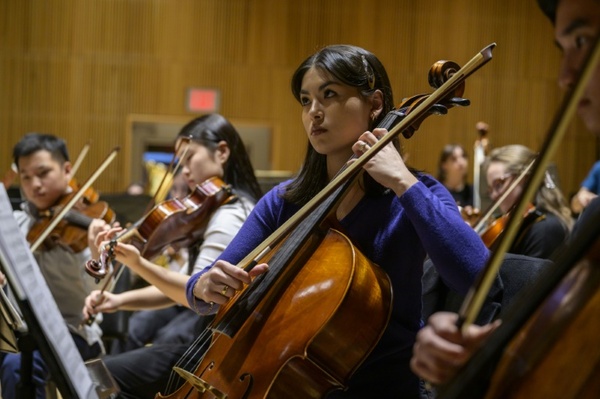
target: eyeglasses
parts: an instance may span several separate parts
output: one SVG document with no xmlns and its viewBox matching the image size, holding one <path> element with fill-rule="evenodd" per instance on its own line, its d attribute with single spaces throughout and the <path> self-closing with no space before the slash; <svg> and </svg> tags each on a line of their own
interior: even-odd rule
<svg viewBox="0 0 600 399">
<path fill-rule="evenodd" d="M 507 186 L 507 182 L 513 177 L 514 177 L 514 174 L 506 174 L 502 176 L 493 180 L 491 184 L 488 188 L 488 195 L 492 197 L 492 194 L 496 193 L 500 194 L 503 193 Z"/>
</svg>

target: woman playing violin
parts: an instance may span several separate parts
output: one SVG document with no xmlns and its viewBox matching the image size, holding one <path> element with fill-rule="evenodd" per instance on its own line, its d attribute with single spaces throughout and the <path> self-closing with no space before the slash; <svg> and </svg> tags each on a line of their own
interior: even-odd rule
<svg viewBox="0 0 600 399">
<path fill-rule="evenodd" d="M 210 178 L 218 177 L 230 184 L 237 199 L 221 206 L 212 214 L 202 238 L 190 250 L 191 255 L 188 264 L 179 272 L 172 271 L 142 258 L 139 251 L 132 245 L 119 242 L 115 247 L 116 260 L 129 267 L 152 285 L 147 287 L 118 294 L 94 292 L 88 296 L 83 312 L 86 317 L 95 313 L 125 310 L 154 309 L 172 305 L 176 303 L 186 305 L 185 286 L 190 273 L 201 271 L 215 260 L 232 239 L 249 214 L 261 192 L 243 142 L 234 127 L 222 115 L 212 114 L 194 119 L 182 128 L 178 135 L 179 139 L 190 137 L 191 141 L 182 161 L 182 172 L 191 190 Z M 173 366 L 190 346 L 191 342 L 181 342 L 169 344 L 152 345 L 118 355 L 105 357 L 105 364 L 120 386 L 122 397 L 143 398 L 154 398 L 155 394 L 165 388 Z M 114 236 L 120 229 L 114 229 L 98 235 L 96 241 L 102 249 L 106 244 L 101 242 Z M 176 318 L 172 328 L 184 328 L 180 320 Z M 193 319 L 198 320 L 197 316 L 190 311 Z"/>
<path fill-rule="evenodd" d="M 157 309 L 147 309 L 135 311 L 127 318 L 127 334 L 123 340 L 115 340 L 107 351 L 113 355 L 139 348 L 149 344 L 190 342 L 196 335 L 193 327 L 197 319 L 192 311 L 186 307 L 178 304 Z M 182 248 L 176 249 L 170 245 L 159 257 L 155 258 L 154 262 L 171 270 L 178 271 L 187 269 L 189 252 L 188 248 Z M 168 195 L 168 199 L 185 199 L 190 193 L 187 177 L 178 169 L 174 174 L 171 187 Z"/>
<path fill-rule="evenodd" d="M 548 170 L 544 182 L 539 188 L 532 209 L 524 216 L 524 220 L 509 252 L 540 258 L 548 258 L 557 247 L 564 241 L 572 227 L 573 223 L 570 210 L 562 193 L 553 180 Z M 486 177 L 488 184 L 488 192 L 491 200 L 496 201 L 508 188 L 513 181 L 524 171 L 534 158 L 536 154 L 526 147 L 521 145 L 510 145 L 492 150 L 484 163 L 483 168 L 486 172 Z M 507 214 L 518 199 L 527 180 L 523 178 L 498 206 L 503 214 Z"/>
<path fill-rule="evenodd" d="M 457 290 L 464 292 L 487 259 L 488 251 L 475 233 L 461 218 L 453 198 L 443 186 L 430 176 L 412 171 L 404 164 L 397 140 L 395 145 L 388 145 L 366 164 L 364 177 L 356 182 L 337 208 L 336 217 L 343 230 L 370 260 L 379 265 L 390 275 L 394 294 L 391 320 L 377 346 L 350 380 L 348 391 L 335 391 L 328 397 L 361 398 L 371 397 L 390 398 L 418 398 L 418 379 L 409 369 L 411 347 L 420 324 L 422 264 L 427 253 L 435 260 L 440 272 Z M 232 242 L 212 266 L 194 275 L 187 284 L 187 297 L 190 305 L 200 313 L 214 312 L 257 274 L 268 270 L 268 264 L 259 264 L 249 273 L 234 266 L 324 187 L 353 154 L 360 155 L 387 132 L 383 129 L 372 130 L 394 106 L 390 82 L 383 66 L 373 54 L 359 47 L 344 45 L 332 45 L 324 48 L 305 60 L 292 77 L 292 91 L 301 107 L 301 117 L 308 139 L 308 147 L 304 163 L 296 178 L 272 189 L 257 204 L 255 209 Z M 351 330 L 360 326 L 346 326 Z M 303 326 L 289 326 L 296 329 Z"/>
<path fill-rule="evenodd" d="M 62 139 L 48 134 L 31 133 L 24 136 L 15 146 L 13 150 L 14 163 L 17 165 L 21 188 L 25 198 L 24 210 L 13 212 L 23 232 L 26 236 L 30 230 L 41 219 L 40 214 L 55 207 L 72 190 L 69 184 L 72 178 L 71 165 L 65 143 Z M 69 246 L 59 244 L 47 245 L 34 252 L 36 260 L 63 317 L 68 326 L 75 343 L 84 360 L 98 356 L 101 352 L 101 331 L 97 324 L 80 327 L 82 307 L 86 296 L 95 288 L 93 279 L 84 272 L 85 261 L 91 256 L 89 248 L 76 253 Z M 1 375 L 2 397 L 15 399 L 21 364 L 20 354 L 6 354 L 2 360 Z M 48 376 L 48 368 L 37 350 L 34 354 L 34 363 L 33 380 L 36 385 L 36 398 L 45 397 L 45 383 Z M 88 234 L 93 237 L 101 230 L 108 227 L 104 221 L 98 221 L 89 227 Z"/>
</svg>

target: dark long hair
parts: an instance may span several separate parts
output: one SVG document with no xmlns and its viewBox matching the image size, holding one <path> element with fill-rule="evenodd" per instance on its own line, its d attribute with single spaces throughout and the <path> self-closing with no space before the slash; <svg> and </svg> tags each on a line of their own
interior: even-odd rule
<svg viewBox="0 0 600 399">
<path fill-rule="evenodd" d="M 242 193 L 256 201 L 262 196 L 262 192 L 258 183 L 250 160 L 240 136 L 236 130 L 227 119 L 218 114 L 207 114 L 191 121 L 182 128 L 178 135 L 180 137 L 188 137 L 193 141 L 204 146 L 212 153 L 216 150 L 219 142 L 225 141 L 230 149 L 230 155 L 224 166 L 224 182 L 231 184 L 238 193 Z"/>
<path fill-rule="evenodd" d="M 383 94 L 383 109 L 379 116 L 371 122 L 369 129 L 373 130 L 393 108 L 394 104 L 392 90 L 386 70 L 377 57 L 368 51 L 356 46 L 346 45 L 332 45 L 324 48 L 306 59 L 297 69 L 293 75 L 291 82 L 291 88 L 294 96 L 300 103 L 300 94 L 303 77 L 309 69 L 316 68 L 342 83 L 357 88 L 364 99 L 373 95 L 376 90 L 380 90 Z M 296 179 L 285 189 L 284 198 L 296 204 L 303 205 L 316 195 L 328 182 L 326 167 L 326 156 L 316 152 L 310 143 L 308 143 L 305 159 Z M 366 173 L 363 177 L 363 186 L 367 195 L 375 195 L 387 190 Z M 398 137 L 393 143 L 400 152 L 400 147 Z"/>
<path fill-rule="evenodd" d="M 443 149 L 441 153 L 439 158 L 438 165 L 437 180 L 441 182 L 441 183 L 445 183 L 447 178 L 446 173 L 443 166 L 447 160 L 453 156 L 455 149 L 460 149 L 464 157 L 468 160 L 468 155 L 465 150 L 463 146 L 459 144 L 447 144 Z M 466 176 L 463 177 L 463 183 L 466 179 Z"/>
<path fill-rule="evenodd" d="M 558 5 L 559 1 L 560 0 L 538 0 L 538 4 L 543 13 L 550 19 L 553 24 L 555 23 L 556 15 L 556 9 Z"/>
</svg>

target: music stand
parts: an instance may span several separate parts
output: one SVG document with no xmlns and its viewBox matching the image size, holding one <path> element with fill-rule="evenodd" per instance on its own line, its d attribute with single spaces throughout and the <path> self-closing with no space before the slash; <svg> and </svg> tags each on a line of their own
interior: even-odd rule
<svg viewBox="0 0 600 399">
<path fill-rule="evenodd" d="M 4 302 L 3 298 L 0 302 L 0 312 L 2 317 L 0 319 L 0 352 L 13 353 L 18 352 L 17 341 L 14 331 L 8 319 L 7 312 L 4 306 Z"/>
<path fill-rule="evenodd" d="M 18 337 L 19 348 L 22 354 L 22 359 L 29 363 L 34 349 L 39 350 L 50 371 L 52 377 L 63 397 L 89 399 L 99 399 L 96 389 L 63 319 L 24 237 L 12 213 L 10 202 L 4 187 L 0 184 L 0 260 L 18 307 L 27 326 L 27 333 Z M 34 398 L 32 386 L 24 386 L 22 398 Z M 22 383 L 32 376 L 21 375 Z M 29 366 L 26 362 L 25 369 Z"/>
</svg>

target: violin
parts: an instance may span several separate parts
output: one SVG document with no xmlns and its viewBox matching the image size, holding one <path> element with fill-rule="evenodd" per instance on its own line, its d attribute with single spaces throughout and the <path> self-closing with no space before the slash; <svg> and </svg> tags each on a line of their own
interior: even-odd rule
<svg viewBox="0 0 600 399">
<path fill-rule="evenodd" d="M 490 222 L 486 229 L 479 233 L 480 236 L 487 248 L 491 249 L 496 241 L 501 235 L 504 231 L 510 216 L 510 211 Z M 528 221 L 532 222 L 535 220 L 530 220 L 530 216 L 534 215 L 536 211 L 536 207 L 530 203 L 527 208 L 523 215 L 523 219 L 524 223 L 522 226 L 528 226 Z M 536 214 L 534 219 L 538 218 Z"/>
<path fill-rule="evenodd" d="M 505 229 L 510 217 L 510 211 L 490 222 L 498 208 L 510 194 L 521 182 L 528 174 L 535 162 L 535 158 L 527 166 L 511 183 L 505 190 L 489 207 L 477 220 L 473 225 L 473 229 L 478 233 L 488 248 L 492 246 Z M 523 214 L 523 218 L 527 217 L 535 211 L 535 207 L 530 203 L 528 203 Z"/>
<path fill-rule="evenodd" d="M 51 231 L 43 242 L 41 247 L 45 250 L 51 249 L 58 245 L 64 248 L 67 248 L 76 253 L 80 252 L 88 246 L 87 230 L 93 219 L 102 219 L 110 225 L 115 221 L 115 213 L 106 202 L 97 200 L 92 203 L 88 203 L 88 200 L 82 198 L 69 210 L 58 224 Z M 72 193 L 62 197 L 56 205 L 49 209 L 38 213 L 38 218 L 27 234 L 27 239 L 30 244 L 36 242 L 38 238 L 48 227 L 52 219 L 72 198 L 74 194 Z"/>
<path fill-rule="evenodd" d="M 84 190 L 82 197 L 82 200 L 85 205 L 89 205 L 97 203 L 99 200 L 100 194 L 91 186 Z M 79 188 L 76 178 L 72 178 L 69 183 L 69 185 L 73 191 L 77 191 Z"/>
<path fill-rule="evenodd" d="M 113 246 L 118 242 L 130 243 L 136 247 L 144 258 L 151 259 L 159 255 L 168 247 L 177 249 L 192 245 L 200 240 L 204 233 L 211 214 L 222 205 L 236 200 L 236 196 L 232 192 L 231 187 L 216 176 L 196 186 L 195 190 L 182 200 L 175 198 L 164 201 L 155 206 L 142 218 L 112 240 L 109 246 Z M 86 272 L 98 280 L 107 276 L 112 258 L 112 248 L 103 248 L 99 259 L 86 262 Z"/>
<path fill-rule="evenodd" d="M 367 259 L 342 232 L 327 225 L 341 200 L 360 174 L 365 163 L 399 134 L 410 137 L 428 114 L 445 113 L 450 106 L 465 104 L 460 97 L 463 80 L 490 59 L 493 46 L 489 47 L 462 69 L 442 68 L 441 87 L 432 94 L 413 97 L 388 114 L 378 127 L 388 129 L 388 133 L 361 155 L 345 165 L 330 183 L 241 261 L 237 266 L 249 272 L 259 262 L 269 262 L 269 272 L 260 275 L 221 306 L 211 326 L 197 341 L 211 340 L 208 350 L 192 372 L 179 367 L 174 370 L 186 380 L 186 384 L 166 395 L 158 394 L 156 398 L 318 398 L 335 389 L 343 389 L 354 372 L 376 345 L 389 320 L 391 307 L 391 284 L 386 273 Z M 349 332 L 348 325 L 358 327 Z M 365 323 L 364 314 L 370 319 Z"/>
</svg>

